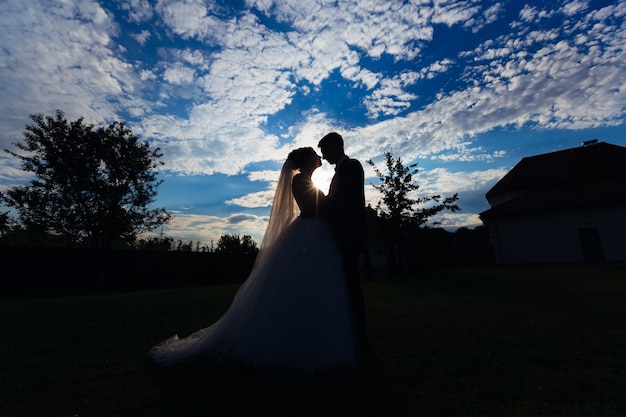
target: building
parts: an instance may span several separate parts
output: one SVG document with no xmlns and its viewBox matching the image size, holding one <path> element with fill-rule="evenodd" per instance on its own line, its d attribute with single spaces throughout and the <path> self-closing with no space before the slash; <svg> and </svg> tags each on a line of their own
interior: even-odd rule
<svg viewBox="0 0 626 417">
<path fill-rule="evenodd" d="M 486 196 L 491 208 L 481 213 L 480 217 L 490 234 L 496 262 L 500 264 L 533 263 L 626 261 L 626 147 L 619 146 L 593 140 L 585 142 L 579 147 L 524 158 L 487 192 Z"/>
</svg>

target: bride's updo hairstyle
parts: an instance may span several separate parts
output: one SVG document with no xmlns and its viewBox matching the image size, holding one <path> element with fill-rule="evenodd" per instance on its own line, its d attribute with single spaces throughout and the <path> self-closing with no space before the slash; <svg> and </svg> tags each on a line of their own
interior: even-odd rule
<svg viewBox="0 0 626 417">
<path fill-rule="evenodd" d="M 300 169 L 305 166 L 311 162 L 313 157 L 316 153 L 312 147 L 301 147 L 303 148 L 298 148 L 290 152 L 287 159 L 289 161 L 298 169 Z"/>
</svg>

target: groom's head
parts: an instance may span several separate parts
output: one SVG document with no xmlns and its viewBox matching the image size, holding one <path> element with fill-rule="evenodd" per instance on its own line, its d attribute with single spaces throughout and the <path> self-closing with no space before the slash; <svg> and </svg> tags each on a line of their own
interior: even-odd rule
<svg viewBox="0 0 626 417">
<path fill-rule="evenodd" d="M 319 141 L 318 146 L 321 150 L 322 156 L 325 159 L 331 164 L 335 164 L 344 154 L 344 143 L 343 139 L 341 135 L 335 132 L 332 132 L 327 134 Z"/>
</svg>

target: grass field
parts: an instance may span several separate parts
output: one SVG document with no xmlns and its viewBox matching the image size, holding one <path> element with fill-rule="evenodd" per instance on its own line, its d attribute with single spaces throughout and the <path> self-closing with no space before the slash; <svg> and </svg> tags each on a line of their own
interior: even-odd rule
<svg viewBox="0 0 626 417">
<path fill-rule="evenodd" d="M 376 357 L 376 365 L 364 371 L 310 378 L 260 375 L 196 364 L 165 371 L 154 369 L 144 356 L 151 346 L 176 332 L 183 336 L 214 321 L 229 305 L 237 285 L 74 297 L 0 300 L 0 412 L 1 416 L 84 417 L 309 415 L 346 416 L 432 416 L 529 417 L 626 416 L 626 270 L 624 266 L 584 266 L 500 267 L 432 270 L 417 273 L 412 277 L 392 281 L 380 276 L 364 282 L 370 333 Z"/>
</svg>

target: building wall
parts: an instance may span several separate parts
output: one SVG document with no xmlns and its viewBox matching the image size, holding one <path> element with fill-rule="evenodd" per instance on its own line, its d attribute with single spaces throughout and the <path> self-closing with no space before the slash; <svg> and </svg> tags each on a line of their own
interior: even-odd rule
<svg viewBox="0 0 626 417">
<path fill-rule="evenodd" d="M 604 260 L 609 261 L 621 261 L 626 260 L 626 207 L 609 208 L 511 216 L 504 217 L 485 222 L 491 233 L 497 263 L 505 264 L 518 263 L 581 262 L 587 261 L 581 242 L 580 229 L 597 229 Z"/>
<path fill-rule="evenodd" d="M 603 210 L 601 214 L 603 217 L 601 224 L 604 226 L 600 229 L 600 233 L 603 244 L 605 259 L 609 261 L 621 261 L 626 260 L 626 206 Z"/>
</svg>

